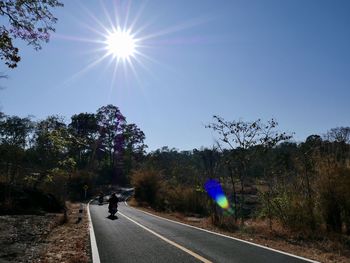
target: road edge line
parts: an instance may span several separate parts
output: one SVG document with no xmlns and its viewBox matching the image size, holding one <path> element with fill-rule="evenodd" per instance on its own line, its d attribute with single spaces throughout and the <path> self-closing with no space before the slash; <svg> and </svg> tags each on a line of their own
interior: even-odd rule
<svg viewBox="0 0 350 263">
<path fill-rule="evenodd" d="M 130 221 L 147 231 L 166 242 L 175 247 L 185 252 L 204 263 L 211 263 L 213 262 L 209 260 L 198 254 L 171 240 L 170 240 L 154 231 L 145 226 L 133 219 L 129 217 L 118 211 L 118 213 Z"/>
<path fill-rule="evenodd" d="M 142 212 L 149 215 L 165 220 L 178 224 L 182 225 L 199 230 L 210 233 L 216 235 L 231 239 L 248 244 L 279 253 L 296 258 L 304 260 L 308 262 L 316 263 L 320 263 L 321 262 L 317 261 L 310 259 L 279 250 L 268 247 L 255 243 L 251 242 L 241 239 L 229 236 L 219 233 L 215 232 L 205 229 L 194 226 L 180 222 L 166 218 L 156 215 L 153 214 L 130 206 L 125 202 L 127 206 Z"/>
<path fill-rule="evenodd" d="M 94 232 L 93 225 L 91 218 L 89 208 L 91 200 L 87 205 L 87 210 L 89 222 L 89 223 L 90 241 L 92 257 L 92 262 L 95 263 L 100 263 L 100 259 L 98 251 L 97 244 Z"/>
</svg>

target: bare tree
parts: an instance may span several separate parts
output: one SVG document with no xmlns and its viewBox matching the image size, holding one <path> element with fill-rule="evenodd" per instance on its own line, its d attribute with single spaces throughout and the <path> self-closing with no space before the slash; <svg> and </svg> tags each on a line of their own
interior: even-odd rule
<svg viewBox="0 0 350 263">
<path fill-rule="evenodd" d="M 241 199 L 238 207 L 242 225 L 244 221 L 243 207 L 245 202 L 245 187 L 247 176 L 247 169 L 256 151 L 258 145 L 262 146 L 267 149 L 276 146 L 279 142 L 292 138 L 285 133 L 280 133 L 275 129 L 278 124 L 273 118 L 265 124 L 259 119 L 251 122 L 247 122 L 242 120 L 234 121 L 227 121 L 218 116 L 213 116 L 215 122 L 205 126 L 212 129 L 219 134 L 219 140 L 225 144 L 230 149 L 232 154 L 230 159 L 226 162 L 229 168 L 233 191 L 236 195 L 235 184 L 233 177 L 237 175 L 240 186 Z"/>
<path fill-rule="evenodd" d="M 330 141 L 341 142 L 349 144 L 350 142 L 350 127 L 336 127 L 338 128 L 333 128 L 326 133 L 325 138 L 326 139 Z"/>
</svg>

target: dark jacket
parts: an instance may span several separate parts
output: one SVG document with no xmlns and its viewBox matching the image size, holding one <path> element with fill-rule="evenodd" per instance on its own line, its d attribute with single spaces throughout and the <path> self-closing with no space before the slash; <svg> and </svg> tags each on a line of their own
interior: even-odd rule
<svg viewBox="0 0 350 263">
<path fill-rule="evenodd" d="M 118 204 L 119 200 L 117 196 L 115 195 L 111 197 L 108 202 L 109 202 L 109 208 L 114 207 L 116 207 Z"/>
</svg>

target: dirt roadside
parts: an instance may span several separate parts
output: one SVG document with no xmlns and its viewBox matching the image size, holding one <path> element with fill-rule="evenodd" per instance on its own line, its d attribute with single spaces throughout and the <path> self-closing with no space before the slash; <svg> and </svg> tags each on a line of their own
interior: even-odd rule
<svg viewBox="0 0 350 263">
<path fill-rule="evenodd" d="M 179 213 L 172 213 L 158 212 L 148 207 L 141 207 L 137 205 L 135 201 L 132 199 L 127 203 L 133 207 L 155 215 L 183 223 L 236 238 L 242 239 L 251 242 L 306 258 L 327 263 L 350 263 L 350 250 L 346 250 L 337 243 L 326 239 L 315 241 L 309 241 L 306 239 L 300 239 L 300 237 L 292 236 L 283 229 L 278 229 L 273 232 L 269 232 L 267 222 L 261 222 L 247 221 L 245 226 L 242 230 L 238 230 L 234 232 L 225 231 L 213 225 L 210 218 L 203 218 L 189 217 Z"/>
<path fill-rule="evenodd" d="M 56 225 L 58 225 L 60 220 L 60 216 L 56 214 L 48 214 L 44 215 L 22 215 L 0 216 L 0 262 L 35 262 L 40 256 L 41 252 L 45 246 L 45 239 Z"/>
<path fill-rule="evenodd" d="M 90 262 L 90 246 L 88 228 L 88 220 L 86 212 L 86 206 L 83 207 L 83 215 L 82 220 L 77 224 L 80 204 L 67 204 L 68 209 L 66 221 L 63 214 L 27 215 L 22 215 L 0 216 L 0 263 L 40 262 L 49 263 L 53 262 L 80 263 L 86 263 Z"/>
</svg>

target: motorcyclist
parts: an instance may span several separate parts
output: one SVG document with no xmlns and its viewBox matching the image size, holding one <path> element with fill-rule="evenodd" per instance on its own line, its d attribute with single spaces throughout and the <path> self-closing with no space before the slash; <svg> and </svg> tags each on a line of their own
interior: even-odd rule
<svg viewBox="0 0 350 263">
<path fill-rule="evenodd" d="M 110 213 L 114 213 L 113 212 L 115 213 L 117 209 L 119 200 L 116 194 L 117 193 L 112 193 L 112 194 L 109 200 L 108 199 L 109 205 L 109 207 L 108 208 Z M 115 212 L 113 211 L 115 208 Z"/>
<path fill-rule="evenodd" d="M 104 200 L 104 195 L 102 191 L 101 191 L 98 198 L 99 204 L 103 204 Z"/>
</svg>

